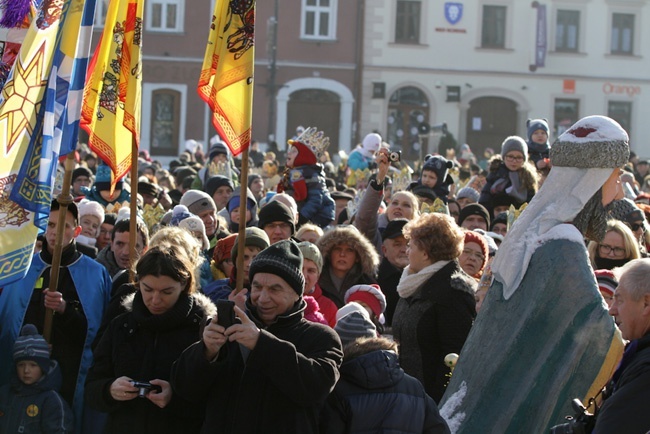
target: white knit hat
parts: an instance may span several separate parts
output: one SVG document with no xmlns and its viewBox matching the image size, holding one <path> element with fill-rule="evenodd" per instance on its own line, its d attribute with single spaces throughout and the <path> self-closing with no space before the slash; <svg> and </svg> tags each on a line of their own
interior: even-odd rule
<svg viewBox="0 0 650 434">
<path fill-rule="evenodd" d="M 103 207 L 98 202 L 85 199 L 78 203 L 78 213 L 80 218 L 86 215 L 90 215 L 95 216 L 99 219 L 100 223 L 104 221 L 105 212 Z"/>
</svg>

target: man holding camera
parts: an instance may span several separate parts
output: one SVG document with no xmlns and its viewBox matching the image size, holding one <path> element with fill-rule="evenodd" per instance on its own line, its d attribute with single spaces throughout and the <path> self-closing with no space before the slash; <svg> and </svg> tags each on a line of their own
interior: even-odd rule
<svg viewBox="0 0 650 434">
<path fill-rule="evenodd" d="M 340 340 L 333 330 L 323 325 L 306 321 L 302 316 L 306 305 L 302 297 L 305 283 L 302 271 L 303 257 L 295 242 L 283 239 L 261 252 L 253 261 L 250 268 L 251 292 L 245 312 L 234 306 L 234 312 L 239 321 L 230 326 L 223 320 L 231 316 L 222 310 L 205 328 L 201 340 L 185 350 L 173 368 L 171 382 L 175 391 L 184 398 L 197 403 L 206 403 L 206 413 L 202 432 L 238 433 L 243 432 L 289 432 L 318 433 L 318 414 L 325 400 L 337 381 L 342 355 Z"/>
</svg>

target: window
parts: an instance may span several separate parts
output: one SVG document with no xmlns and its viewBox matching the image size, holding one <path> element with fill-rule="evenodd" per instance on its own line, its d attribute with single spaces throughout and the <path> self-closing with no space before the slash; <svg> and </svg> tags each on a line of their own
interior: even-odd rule
<svg viewBox="0 0 650 434">
<path fill-rule="evenodd" d="M 96 28 L 103 28 L 105 24 L 107 12 L 108 12 L 108 6 L 109 0 L 97 0 L 96 5 L 95 11 L 94 26 Z"/>
<path fill-rule="evenodd" d="M 633 55 L 634 24 L 635 18 L 633 14 L 613 13 L 612 16 L 611 44 L 611 54 L 618 54 Z"/>
<path fill-rule="evenodd" d="M 301 27 L 301 37 L 310 39 L 333 40 L 336 36 L 336 12 L 337 0 L 302 0 Z"/>
<path fill-rule="evenodd" d="M 556 99 L 554 105 L 554 117 L 555 125 L 554 123 L 555 137 L 557 138 L 579 120 L 579 100 L 575 99 Z"/>
<path fill-rule="evenodd" d="M 390 143 L 391 149 L 402 151 L 402 160 L 421 161 L 423 157 L 428 152 L 428 138 L 419 138 L 419 131 L 418 127 L 424 122 L 429 122 L 429 103 L 425 94 L 420 90 L 414 87 L 408 86 L 399 89 L 392 94 L 389 100 L 386 141 Z"/>
<path fill-rule="evenodd" d="M 607 115 L 611 118 L 617 121 L 626 132 L 630 134 L 631 123 L 632 115 L 632 103 L 627 101 L 608 101 L 608 110 Z"/>
<path fill-rule="evenodd" d="M 151 98 L 151 114 L 150 118 L 151 152 L 156 155 L 177 155 L 178 151 L 181 103 L 181 93 L 170 89 L 160 89 L 152 91 Z"/>
<path fill-rule="evenodd" d="M 398 43 L 419 44 L 420 39 L 421 1 L 405 0 L 398 0 L 397 3 L 396 19 L 395 36 L 395 42 Z"/>
<path fill-rule="evenodd" d="M 146 3 L 145 21 L 146 25 L 146 30 L 152 31 L 171 32 L 182 32 L 183 30 L 184 0 L 151 0 Z"/>
<path fill-rule="evenodd" d="M 482 31 L 481 36 L 481 48 L 505 48 L 506 36 L 506 21 L 507 7 L 505 6 L 484 5 L 483 8 Z"/>
<path fill-rule="evenodd" d="M 572 10 L 558 10 L 557 12 L 555 46 L 555 51 L 568 52 L 579 52 L 579 46 L 580 13 L 581 12 Z"/>
</svg>

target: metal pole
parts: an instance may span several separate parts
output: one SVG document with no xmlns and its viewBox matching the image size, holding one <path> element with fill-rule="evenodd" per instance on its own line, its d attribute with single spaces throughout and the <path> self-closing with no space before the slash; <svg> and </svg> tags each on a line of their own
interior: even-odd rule
<svg viewBox="0 0 650 434">
<path fill-rule="evenodd" d="M 269 141 L 272 137 L 276 137 L 275 127 L 276 117 L 276 81 L 277 59 L 277 44 L 278 24 L 279 0 L 274 0 L 274 15 L 270 21 L 269 19 L 269 26 L 273 25 L 273 29 L 269 28 L 270 39 L 269 44 L 269 55 L 270 59 L 269 68 L 269 75 L 268 92 L 269 96 L 268 117 L 268 131 L 267 138 Z"/>
</svg>

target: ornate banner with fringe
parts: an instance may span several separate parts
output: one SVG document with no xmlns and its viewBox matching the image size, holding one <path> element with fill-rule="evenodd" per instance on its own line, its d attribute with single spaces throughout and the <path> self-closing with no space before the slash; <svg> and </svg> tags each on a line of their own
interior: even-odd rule
<svg viewBox="0 0 650 434">
<path fill-rule="evenodd" d="M 144 0 L 112 0 L 109 5 L 103 34 L 90 64 L 88 80 L 85 87 L 81 119 L 81 126 L 89 135 L 89 147 L 112 168 L 112 190 L 116 182 L 127 173 L 131 165 L 132 142 L 139 146 L 141 107 L 142 53 L 142 33 Z"/>
<path fill-rule="evenodd" d="M 56 174 L 59 154 L 74 150 L 76 143 L 76 125 L 80 112 L 80 92 L 85 76 L 91 34 L 95 0 L 52 0 L 45 2 L 32 22 L 2 91 L 0 102 L 0 139 L 2 151 L 0 161 L 0 274 L 0 287 L 23 277 L 30 265 L 34 245 L 39 228 L 44 231 L 49 211 L 53 185 Z"/>
<path fill-rule="evenodd" d="M 216 0 L 205 56 L 198 84 L 198 95 L 208 104 L 212 112 L 212 123 L 234 155 L 238 155 L 250 145 L 251 137 L 254 58 L 254 34 L 255 0 Z"/>
</svg>

